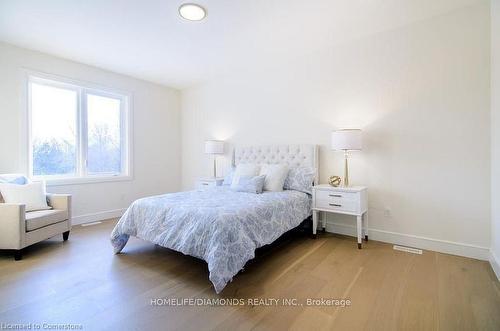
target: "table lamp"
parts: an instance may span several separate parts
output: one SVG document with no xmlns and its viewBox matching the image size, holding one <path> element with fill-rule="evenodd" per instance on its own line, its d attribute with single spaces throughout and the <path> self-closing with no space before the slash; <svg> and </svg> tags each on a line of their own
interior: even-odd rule
<svg viewBox="0 0 500 331">
<path fill-rule="evenodd" d="M 213 166 L 213 177 L 216 178 L 216 156 L 219 154 L 224 154 L 224 142 L 222 141 L 212 140 L 209 140 L 205 141 L 205 154 L 209 154 L 214 155 Z"/>
<path fill-rule="evenodd" d="M 344 178 L 343 182 L 345 187 L 349 187 L 348 156 L 350 151 L 362 149 L 362 131 L 359 129 L 343 129 L 332 132 L 331 139 L 331 146 L 332 150 L 340 150 L 344 151 Z"/>
</svg>

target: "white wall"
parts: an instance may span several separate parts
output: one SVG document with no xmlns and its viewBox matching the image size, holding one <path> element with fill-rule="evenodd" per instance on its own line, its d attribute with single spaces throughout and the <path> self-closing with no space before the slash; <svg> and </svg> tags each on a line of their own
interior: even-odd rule
<svg viewBox="0 0 500 331">
<path fill-rule="evenodd" d="M 88 221 L 117 215 L 135 199 L 149 195 L 178 190 L 180 185 L 180 92 L 169 88 L 40 53 L 19 48 L 0 42 L 0 173 L 21 172 L 24 168 L 21 143 L 23 134 L 21 130 L 24 112 L 22 108 L 23 82 L 23 68 L 52 74 L 130 92 L 133 100 L 133 180 L 129 181 L 49 187 L 49 191 L 57 193 L 69 193 L 73 195 L 74 207 L 73 214 L 76 222 Z"/>
<path fill-rule="evenodd" d="M 182 188 L 192 188 L 197 176 L 210 174 L 210 159 L 203 154 L 203 140 L 209 138 L 224 139 L 231 145 L 285 143 L 316 143 L 320 145 L 320 175 L 322 183 L 332 174 L 342 174 L 342 155 L 329 150 L 330 131 L 334 128 L 361 127 L 365 134 L 365 149 L 351 158 L 351 183 L 369 186 L 370 224 L 373 238 L 486 259 L 489 255 L 490 239 L 490 183 L 489 4 L 485 3 L 441 16 L 339 45 L 326 45 L 323 49 L 298 58 L 291 55 L 276 62 L 249 63 L 247 68 L 182 92 Z M 329 229 L 352 233 L 351 220 L 331 216 Z M 390 217 L 384 216 L 384 209 L 390 209 Z M 227 152 L 226 163 L 231 159 Z"/>
<path fill-rule="evenodd" d="M 491 183 L 492 219 L 491 230 L 491 251 L 492 255 L 490 259 L 492 265 L 496 273 L 498 278 L 500 278 L 500 0 L 492 0 L 491 5 L 491 171 L 492 178 Z"/>
</svg>

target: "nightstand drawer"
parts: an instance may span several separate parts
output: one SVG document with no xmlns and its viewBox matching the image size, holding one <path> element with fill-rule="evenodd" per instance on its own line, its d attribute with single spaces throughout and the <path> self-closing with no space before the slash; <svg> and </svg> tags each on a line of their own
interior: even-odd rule
<svg viewBox="0 0 500 331">
<path fill-rule="evenodd" d="M 218 184 L 214 181 L 201 181 L 200 180 L 199 185 L 203 187 L 204 186 L 218 186 L 215 184 Z"/>
<path fill-rule="evenodd" d="M 328 200 L 323 200 L 317 199 L 315 205 L 316 208 L 324 209 L 328 209 L 334 211 L 353 212 L 357 212 L 359 202 L 356 200 L 340 198 L 331 198 Z"/>
<path fill-rule="evenodd" d="M 200 181 L 197 183 L 197 187 L 200 188 L 212 187 L 217 186 L 216 183 L 217 182 L 211 181 L 213 182 L 205 181 Z"/>
<path fill-rule="evenodd" d="M 223 178 L 205 178 L 207 179 L 202 178 L 197 180 L 196 187 L 198 189 L 211 188 L 209 187 L 221 186 L 223 182 Z"/>
<path fill-rule="evenodd" d="M 324 201 L 337 200 L 339 199 L 344 200 L 358 200 L 359 195 L 358 193 L 344 192 L 328 190 L 316 190 L 316 199 L 319 200 L 326 200 Z"/>
</svg>

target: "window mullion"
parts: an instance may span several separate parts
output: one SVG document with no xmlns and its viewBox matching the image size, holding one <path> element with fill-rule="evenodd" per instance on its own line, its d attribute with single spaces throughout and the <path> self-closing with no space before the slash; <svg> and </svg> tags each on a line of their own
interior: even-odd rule
<svg viewBox="0 0 500 331">
<path fill-rule="evenodd" d="M 120 136 L 121 158 L 121 170 L 120 175 L 129 172 L 127 161 L 129 156 L 127 145 L 129 144 L 128 139 L 127 115 L 125 109 L 126 106 L 124 98 L 121 98 L 120 103 Z"/>
<path fill-rule="evenodd" d="M 80 89 L 80 110 L 79 114 L 80 130 L 79 138 L 80 142 L 79 144 L 80 148 L 80 163 L 79 161 L 80 167 L 80 176 L 85 178 L 88 174 L 88 160 L 87 162 L 88 154 L 88 145 L 87 140 L 88 135 L 87 114 L 87 91 L 84 89 Z"/>
<path fill-rule="evenodd" d="M 28 78 L 27 85 L 27 99 L 28 97 L 27 106 L 27 119 L 26 117 L 27 122 L 28 138 L 27 137 L 28 143 L 28 175 L 33 178 L 34 174 L 34 158 L 33 154 L 34 150 L 33 145 L 32 119 L 32 84 L 31 79 Z"/>
</svg>

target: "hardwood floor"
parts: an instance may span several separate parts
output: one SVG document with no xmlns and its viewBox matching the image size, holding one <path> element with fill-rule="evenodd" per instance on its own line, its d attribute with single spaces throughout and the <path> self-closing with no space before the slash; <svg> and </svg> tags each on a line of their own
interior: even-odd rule
<svg viewBox="0 0 500 331">
<path fill-rule="evenodd" d="M 422 256 L 394 251 L 391 245 L 370 241 L 359 251 L 353 238 L 326 234 L 314 241 L 303 235 L 296 235 L 263 252 L 253 261 L 226 288 L 220 296 L 216 295 L 208 279 L 207 265 L 202 261 L 132 238 L 124 250 L 124 254 L 113 255 L 108 237 L 116 221 L 108 221 L 98 225 L 74 228 L 67 243 L 60 236 L 28 248 L 22 261 L 15 262 L 8 252 L 0 252 L 0 323 L 62 323 L 81 324 L 83 330 L 250 330 L 366 330 L 500 330 L 500 286 L 487 262 L 426 251 Z M 297 299 L 298 306 L 233 305 L 229 306 L 155 306 L 150 303 L 154 298 L 199 298 L 248 299 Z M 307 306 L 307 298 L 343 298 L 351 300 L 351 305 L 345 307 Z"/>
</svg>

